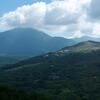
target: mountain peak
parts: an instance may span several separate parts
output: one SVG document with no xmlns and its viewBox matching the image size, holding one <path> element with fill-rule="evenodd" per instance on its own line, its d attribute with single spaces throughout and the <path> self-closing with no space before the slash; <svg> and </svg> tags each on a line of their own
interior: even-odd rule
<svg viewBox="0 0 100 100">
<path fill-rule="evenodd" d="M 35 29 L 29 28 L 17 28 L 3 32 L 0 33 L 0 44 L 1 48 L 0 51 L 0 55 L 11 56 L 35 56 L 49 52 L 55 51 L 62 48 L 66 46 L 73 45 L 71 44 L 76 43 L 72 41 L 74 40 L 68 40 L 64 38 L 52 37 L 46 34 L 45 33 Z M 60 45 L 57 45 L 58 44 Z"/>
</svg>

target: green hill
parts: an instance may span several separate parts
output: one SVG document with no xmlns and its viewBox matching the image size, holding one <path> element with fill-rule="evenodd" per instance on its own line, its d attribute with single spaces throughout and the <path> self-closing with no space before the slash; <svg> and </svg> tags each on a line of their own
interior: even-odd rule
<svg viewBox="0 0 100 100">
<path fill-rule="evenodd" d="M 67 47 L 61 50 L 65 50 L 66 53 L 66 49 L 67 50 L 71 52 L 87 52 L 85 53 L 93 51 L 100 50 L 100 42 L 88 41 L 84 42 L 82 42 L 76 45 L 69 47 Z"/>
<path fill-rule="evenodd" d="M 100 44 L 99 42 L 87 41 L 86 42 L 80 43 L 74 46 L 64 48 L 56 52 L 50 53 L 28 59 L 21 61 L 18 63 L 5 66 L 1 69 L 0 78 L 0 84 L 1 84 L 17 88 L 18 89 L 30 90 L 43 91 L 46 93 L 47 93 L 53 97 L 53 99 L 52 100 L 94 100 L 100 100 Z"/>
</svg>

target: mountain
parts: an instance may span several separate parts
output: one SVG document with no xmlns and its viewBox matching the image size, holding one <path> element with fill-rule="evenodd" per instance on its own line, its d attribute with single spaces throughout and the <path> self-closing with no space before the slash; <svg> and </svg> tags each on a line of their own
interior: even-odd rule
<svg viewBox="0 0 100 100">
<path fill-rule="evenodd" d="M 88 40 L 93 41 L 100 42 L 100 38 L 93 37 L 87 36 L 83 36 L 83 37 L 72 39 L 75 41 L 77 41 L 77 43 L 81 42 L 90 41 Z"/>
<path fill-rule="evenodd" d="M 53 100 L 96 100 L 100 100 L 100 44 L 99 42 L 89 41 L 85 41 L 87 42 L 82 42 L 76 45 L 68 47 L 66 47 L 55 52 L 50 52 L 43 55 L 24 60 L 14 64 L 7 65 L 0 69 L 0 84 L 3 84 L 14 87 L 27 90 L 28 88 L 28 92 L 30 90 L 43 91 L 49 94 L 54 98 L 49 100 Z"/>
<path fill-rule="evenodd" d="M 90 41 L 81 42 L 73 46 L 67 47 L 64 48 L 59 51 L 61 52 L 65 52 L 63 53 L 69 52 L 67 53 L 72 52 L 79 52 L 77 53 L 82 52 L 87 52 L 85 53 L 90 52 L 96 51 L 100 49 L 100 42 L 91 41 L 89 40 Z"/>
<path fill-rule="evenodd" d="M 59 37 L 52 37 L 40 31 L 34 30 L 36 29 L 26 28 L 17 28 L 15 29 L 3 32 L 0 33 L 0 47 L 1 45 L 0 51 L 0 55 L 3 56 L 34 56 L 46 53 L 51 51 L 55 51 L 63 47 L 68 46 L 76 43 L 72 40 L 67 39 Z"/>
</svg>

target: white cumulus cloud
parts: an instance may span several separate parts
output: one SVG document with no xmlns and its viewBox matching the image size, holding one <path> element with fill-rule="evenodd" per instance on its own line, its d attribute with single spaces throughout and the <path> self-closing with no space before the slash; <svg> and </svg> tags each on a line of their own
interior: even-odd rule
<svg viewBox="0 0 100 100">
<path fill-rule="evenodd" d="M 30 5 L 23 5 L 22 7 L 18 7 L 15 11 L 13 11 L 6 13 L 0 17 L 0 31 L 2 31 L 14 28 L 21 27 L 29 27 L 38 29 L 47 33 L 54 36 L 63 36 L 67 38 L 72 37 L 72 38 L 85 36 L 89 36 L 100 37 L 100 9 L 99 5 L 100 1 L 98 0 L 51 0 L 53 1 L 49 3 L 43 2 L 37 2 Z"/>
</svg>

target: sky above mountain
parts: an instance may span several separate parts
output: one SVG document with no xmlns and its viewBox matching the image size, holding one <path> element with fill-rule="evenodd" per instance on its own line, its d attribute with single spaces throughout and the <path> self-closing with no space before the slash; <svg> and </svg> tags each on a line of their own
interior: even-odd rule
<svg viewBox="0 0 100 100">
<path fill-rule="evenodd" d="M 4 31 L 9 29 L 21 27 L 28 27 L 35 28 L 44 32 L 48 33 L 49 35 L 56 36 L 60 36 L 68 38 L 73 38 L 85 36 L 98 37 L 99 39 L 100 35 L 100 8 L 99 3 L 100 5 L 100 0 L 4 0 L 0 2 L 0 31 Z"/>
<path fill-rule="evenodd" d="M 30 4 L 41 1 L 41 0 L 0 0 L 0 15 L 1 15 L 7 12 L 15 10 L 16 8 L 24 5 Z M 48 3 L 52 0 L 42 0 L 44 2 Z"/>
</svg>

